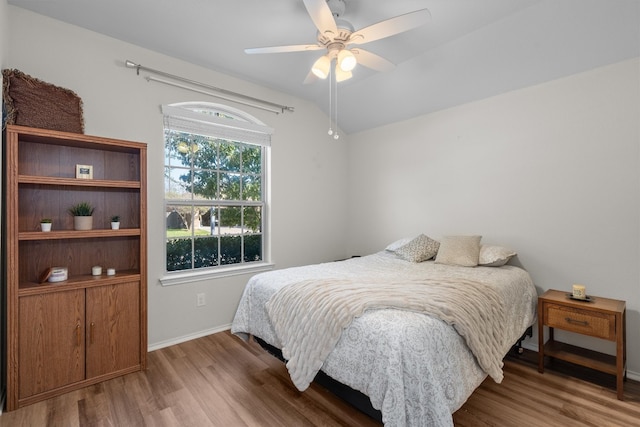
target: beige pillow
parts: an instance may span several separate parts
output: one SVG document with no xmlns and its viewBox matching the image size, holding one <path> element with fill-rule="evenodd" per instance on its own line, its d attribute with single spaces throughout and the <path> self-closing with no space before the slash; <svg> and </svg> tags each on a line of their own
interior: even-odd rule
<svg viewBox="0 0 640 427">
<path fill-rule="evenodd" d="M 436 241 L 421 233 L 420 235 L 394 251 L 397 255 L 406 260 L 412 262 L 423 262 L 435 256 L 438 251 L 439 246 L 439 242 Z"/>
<path fill-rule="evenodd" d="M 499 246 L 481 245 L 479 256 L 479 260 L 478 264 L 483 266 L 487 266 L 496 267 L 505 265 L 511 258 L 517 255 L 516 252 L 504 247 Z"/>
<path fill-rule="evenodd" d="M 473 267 L 478 265 L 480 249 L 480 241 L 482 236 L 446 236 L 442 238 L 434 263 Z"/>
</svg>

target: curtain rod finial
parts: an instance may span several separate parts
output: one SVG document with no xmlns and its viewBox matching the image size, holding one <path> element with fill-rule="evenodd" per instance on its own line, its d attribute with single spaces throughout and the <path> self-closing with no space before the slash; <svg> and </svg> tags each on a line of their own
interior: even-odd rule
<svg viewBox="0 0 640 427">
<path fill-rule="evenodd" d="M 125 62 L 125 66 L 128 68 L 135 68 L 136 70 L 137 76 L 138 74 L 139 76 L 141 64 L 137 64 L 129 60 L 126 60 Z"/>
</svg>

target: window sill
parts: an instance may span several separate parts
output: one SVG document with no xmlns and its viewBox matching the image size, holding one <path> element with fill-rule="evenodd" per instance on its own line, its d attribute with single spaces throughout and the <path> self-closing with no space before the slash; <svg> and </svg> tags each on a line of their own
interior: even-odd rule
<svg viewBox="0 0 640 427">
<path fill-rule="evenodd" d="M 179 285 L 193 282 L 232 276 L 257 273 L 271 270 L 274 268 L 274 264 L 265 262 L 248 265 L 238 266 L 231 266 L 223 269 L 217 270 L 194 271 L 184 272 L 165 273 L 165 275 L 159 279 L 161 286 L 168 286 Z"/>
</svg>

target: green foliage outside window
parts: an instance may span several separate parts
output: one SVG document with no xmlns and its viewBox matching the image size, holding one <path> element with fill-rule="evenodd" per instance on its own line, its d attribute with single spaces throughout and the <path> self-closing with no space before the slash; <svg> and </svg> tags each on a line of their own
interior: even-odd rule
<svg viewBox="0 0 640 427">
<path fill-rule="evenodd" d="M 195 268 L 209 267 L 220 265 L 239 263 L 241 259 L 245 262 L 261 261 L 262 257 L 262 235 L 251 235 L 249 236 L 244 236 L 244 258 L 242 255 L 240 243 L 241 236 L 224 236 L 212 238 L 202 238 L 196 239 L 194 245 L 197 248 L 192 253 L 191 246 L 192 242 L 191 239 L 169 239 L 167 243 L 167 271 L 173 271 L 191 269 L 192 259 L 192 254 L 194 254 L 194 264 Z M 220 240 L 221 252 L 220 263 L 218 263 L 218 239 Z"/>
<path fill-rule="evenodd" d="M 257 261 L 262 260 L 262 147 L 194 134 L 165 130 L 165 193 L 168 206 L 167 219 L 167 271 L 172 271 Z"/>
</svg>

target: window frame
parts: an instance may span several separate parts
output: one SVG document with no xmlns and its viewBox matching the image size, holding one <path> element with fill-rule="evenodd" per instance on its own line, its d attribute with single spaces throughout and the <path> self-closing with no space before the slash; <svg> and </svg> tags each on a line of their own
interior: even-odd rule
<svg viewBox="0 0 640 427">
<path fill-rule="evenodd" d="M 168 167 L 165 134 L 166 129 L 231 141 L 235 143 L 260 146 L 262 151 L 261 168 L 261 180 L 262 200 L 258 202 L 250 202 L 239 205 L 242 209 L 245 205 L 260 205 L 262 218 L 261 225 L 262 255 L 260 261 L 245 262 L 243 259 L 238 263 L 171 271 L 167 270 L 167 230 L 165 217 L 163 244 L 164 273 L 160 280 L 161 285 L 168 286 L 215 278 L 254 273 L 273 269 L 273 265 L 270 260 L 270 230 L 269 223 L 270 205 L 269 201 L 270 155 L 270 141 L 273 130 L 256 118 L 241 110 L 224 105 L 206 102 L 185 102 L 163 105 L 163 171 Z M 163 196 L 163 210 L 166 214 L 167 206 L 176 205 L 194 207 L 201 205 L 218 206 L 229 204 L 238 207 L 238 203 L 216 199 L 199 201 L 192 199 L 185 200 L 175 199 L 167 199 L 166 187 Z M 191 235 L 192 248 L 195 241 Z M 202 110 L 211 113 L 206 114 Z"/>
</svg>

